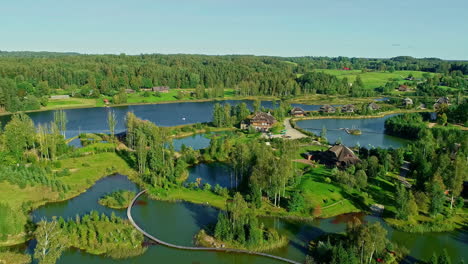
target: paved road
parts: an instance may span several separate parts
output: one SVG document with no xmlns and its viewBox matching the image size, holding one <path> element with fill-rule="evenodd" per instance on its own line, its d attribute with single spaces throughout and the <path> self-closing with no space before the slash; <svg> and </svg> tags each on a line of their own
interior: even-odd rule
<svg viewBox="0 0 468 264">
<path fill-rule="evenodd" d="M 291 126 L 290 121 L 291 118 L 286 118 L 283 122 L 285 129 L 285 134 L 286 138 L 291 139 L 296 139 L 308 137 L 308 136 L 297 130 Z M 271 138 L 279 138 L 283 137 L 283 135 L 272 135 Z"/>
<path fill-rule="evenodd" d="M 185 250 L 204 251 L 226 252 L 231 253 L 238 253 L 256 255 L 274 259 L 289 263 L 296 264 L 301 264 L 301 263 L 288 259 L 277 256 L 264 253 L 236 249 L 222 248 L 214 248 L 198 247 L 194 247 L 182 246 L 169 243 L 161 240 L 151 235 L 138 226 L 134 220 L 131 214 L 131 210 L 135 202 L 140 196 L 146 192 L 146 190 L 143 190 L 136 195 L 131 202 L 127 210 L 127 216 L 131 224 L 140 232 L 149 239 L 154 241 L 159 244 L 169 247 L 177 249 Z"/>
</svg>

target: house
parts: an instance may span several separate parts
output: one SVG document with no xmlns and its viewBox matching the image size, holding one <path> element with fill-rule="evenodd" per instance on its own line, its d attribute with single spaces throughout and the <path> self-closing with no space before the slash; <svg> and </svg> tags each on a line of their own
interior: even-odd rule
<svg viewBox="0 0 468 264">
<path fill-rule="evenodd" d="M 319 112 L 326 113 L 335 113 L 336 110 L 335 107 L 334 107 L 330 105 L 325 105 L 321 107 L 320 106 Z"/>
<path fill-rule="evenodd" d="M 353 113 L 355 109 L 355 106 L 351 104 L 347 104 L 347 105 L 342 106 L 341 111 L 345 113 Z"/>
<path fill-rule="evenodd" d="M 345 167 L 356 164 L 360 162 L 360 160 L 357 156 L 351 149 L 346 146 L 341 144 L 338 144 L 331 147 L 331 148 L 326 151 L 326 155 L 330 158 L 330 162 L 334 163 L 336 166 Z"/>
<path fill-rule="evenodd" d="M 405 80 L 411 81 L 415 80 L 415 78 L 411 76 L 409 76 L 404 79 Z"/>
<path fill-rule="evenodd" d="M 108 99 L 104 98 L 103 101 L 105 105 L 109 105 L 109 103 L 110 103 Z"/>
<path fill-rule="evenodd" d="M 276 123 L 276 120 L 270 113 L 258 112 L 249 120 L 249 126 L 251 126 L 257 130 L 258 131 L 260 131 L 265 132 L 270 130 L 272 126 Z"/>
<path fill-rule="evenodd" d="M 375 111 L 380 109 L 380 106 L 374 102 L 372 102 L 368 105 L 368 109 L 372 111 Z"/>
<path fill-rule="evenodd" d="M 413 104 L 413 100 L 407 97 L 404 99 L 403 100 L 403 105 L 405 106 L 409 106 Z"/>
<path fill-rule="evenodd" d="M 352 70 L 348 67 L 343 67 L 343 70 L 350 71 L 348 70 Z"/>
<path fill-rule="evenodd" d="M 433 106 L 433 108 L 437 110 L 440 106 L 445 105 L 450 105 L 450 101 L 449 98 L 444 96 L 445 97 L 441 97 L 436 100 Z"/>
<path fill-rule="evenodd" d="M 64 99 L 68 99 L 71 97 L 68 95 L 51 95 L 50 98 L 52 100 L 59 100 Z"/>
<path fill-rule="evenodd" d="M 290 112 L 291 115 L 295 117 L 303 117 L 307 114 L 306 113 L 302 108 L 298 107 L 294 107 Z"/>
<path fill-rule="evenodd" d="M 409 90 L 409 87 L 406 85 L 401 85 L 398 87 L 398 91 L 405 92 Z"/>
<path fill-rule="evenodd" d="M 169 87 L 167 86 L 156 86 L 158 87 L 153 87 L 152 90 L 153 92 L 168 93 L 169 91 Z"/>
<path fill-rule="evenodd" d="M 136 93 L 135 92 L 135 90 L 131 89 L 125 89 L 125 93 L 130 94 Z"/>
</svg>

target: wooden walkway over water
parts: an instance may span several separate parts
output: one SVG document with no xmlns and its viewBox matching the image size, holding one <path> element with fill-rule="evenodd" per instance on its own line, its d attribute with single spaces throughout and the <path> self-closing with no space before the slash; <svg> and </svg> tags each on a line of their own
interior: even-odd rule
<svg viewBox="0 0 468 264">
<path fill-rule="evenodd" d="M 136 195 L 131 202 L 127 209 L 127 216 L 131 224 L 140 232 L 149 239 L 157 243 L 168 247 L 182 250 L 203 251 L 221 252 L 232 253 L 247 254 L 260 256 L 282 261 L 288 263 L 297 264 L 301 264 L 300 262 L 277 256 L 264 253 L 238 249 L 220 248 L 196 247 L 182 246 L 169 243 L 161 240 L 153 236 L 145 231 L 137 225 L 132 216 L 131 213 L 132 208 L 136 201 L 140 196 L 146 192 L 146 190 L 143 190 Z"/>
</svg>

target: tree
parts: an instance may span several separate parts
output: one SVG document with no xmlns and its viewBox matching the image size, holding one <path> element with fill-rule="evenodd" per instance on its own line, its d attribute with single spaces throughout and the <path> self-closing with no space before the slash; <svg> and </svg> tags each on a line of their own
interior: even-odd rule
<svg viewBox="0 0 468 264">
<path fill-rule="evenodd" d="M 255 113 L 257 112 L 260 111 L 261 105 L 261 101 L 259 100 L 255 100 L 253 103 L 254 114 Z"/>
<path fill-rule="evenodd" d="M 67 113 L 63 110 L 58 110 L 54 112 L 54 122 L 57 127 L 62 135 L 65 137 L 66 127 L 67 122 L 68 122 L 66 114 Z"/>
<path fill-rule="evenodd" d="M 434 216 L 442 212 L 445 200 L 445 196 L 444 191 L 439 181 L 433 180 L 430 185 L 429 190 L 430 198 L 429 213 L 433 216 Z"/>
<path fill-rule="evenodd" d="M 39 264 L 54 264 L 59 257 L 63 251 L 67 246 L 66 236 L 63 235 L 61 230 L 55 217 L 52 221 L 48 222 L 44 220 L 38 223 L 38 226 L 35 232 L 37 243 L 34 254 L 34 258 L 38 260 Z"/>
<path fill-rule="evenodd" d="M 304 197 L 303 196 L 300 192 L 296 191 L 294 192 L 293 192 L 289 201 L 288 206 L 289 211 L 294 212 L 298 212 L 303 210 L 305 205 Z"/>
<path fill-rule="evenodd" d="M 116 116 L 115 112 L 113 110 L 109 110 L 111 111 L 108 111 L 107 120 L 108 125 L 111 136 L 113 138 L 115 134 L 115 128 L 118 122 Z"/>
<path fill-rule="evenodd" d="M 35 135 L 35 128 L 32 120 L 27 115 L 23 114 L 14 114 L 11 120 L 5 127 L 4 132 L 5 140 L 5 144 L 7 148 L 18 160 L 22 160 L 22 155 L 24 151 L 33 146 Z"/>
<path fill-rule="evenodd" d="M 453 164 L 454 170 L 453 176 L 449 178 L 447 182 L 447 187 L 449 188 L 451 196 L 450 202 L 450 206 L 451 210 L 453 208 L 454 198 L 455 197 L 459 196 L 463 188 L 463 183 L 467 176 L 468 167 L 467 164 L 466 160 L 462 157 L 461 156 L 457 156 Z"/>
<path fill-rule="evenodd" d="M 364 224 L 353 227 L 348 231 L 348 235 L 351 243 L 356 246 L 360 255 L 360 263 L 371 263 L 372 259 L 375 254 L 381 254 L 385 249 L 386 245 L 388 241 L 386 237 L 388 232 L 381 226 L 379 222 L 371 224 Z"/>
<path fill-rule="evenodd" d="M 367 187 L 367 176 L 364 170 L 357 170 L 355 174 L 356 182 L 356 186 L 361 189 L 363 189 Z"/>
<path fill-rule="evenodd" d="M 320 136 L 323 140 L 327 140 L 327 130 L 324 124 L 322 127 L 322 129 L 320 135 Z"/>
</svg>

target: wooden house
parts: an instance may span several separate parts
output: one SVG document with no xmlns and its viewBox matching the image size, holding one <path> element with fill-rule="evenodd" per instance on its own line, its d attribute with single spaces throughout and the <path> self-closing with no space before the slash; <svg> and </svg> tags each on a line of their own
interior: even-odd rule
<svg viewBox="0 0 468 264">
<path fill-rule="evenodd" d="M 405 92 L 409 90 L 409 87 L 406 85 L 401 85 L 398 87 L 398 91 Z"/>
<path fill-rule="evenodd" d="M 356 164 L 357 163 L 361 161 L 357 156 L 351 149 L 346 146 L 341 144 L 337 144 L 328 149 L 326 153 L 329 158 L 330 158 L 330 162 L 334 163 L 337 166 L 341 167 L 345 167 Z"/>
<path fill-rule="evenodd" d="M 325 106 L 320 107 L 319 112 L 326 113 L 335 113 L 336 111 L 335 107 L 334 107 L 330 105 L 323 105 Z"/>
<path fill-rule="evenodd" d="M 258 112 L 249 120 L 249 126 L 251 126 L 257 130 L 258 131 L 260 131 L 265 132 L 270 130 L 272 126 L 276 123 L 276 120 L 270 113 Z"/>
<path fill-rule="evenodd" d="M 380 106 L 374 102 L 372 102 L 368 105 L 368 109 L 371 111 L 375 111 L 380 109 Z"/>
<path fill-rule="evenodd" d="M 344 113 L 353 113 L 355 109 L 355 106 L 351 104 L 347 104 L 347 105 L 342 106 L 341 111 Z"/>
<path fill-rule="evenodd" d="M 433 106 L 433 108 L 437 110 L 441 105 L 450 105 L 450 101 L 448 97 L 444 96 L 445 97 L 441 97 L 437 99 Z"/>
<path fill-rule="evenodd" d="M 295 117 L 303 117 L 307 114 L 306 113 L 302 108 L 298 107 L 294 107 L 291 111 L 290 114 Z"/>
<path fill-rule="evenodd" d="M 169 87 L 167 86 L 156 86 L 158 87 L 153 87 L 152 90 L 153 92 L 168 93 L 169 91 Z"/>
</svg>

